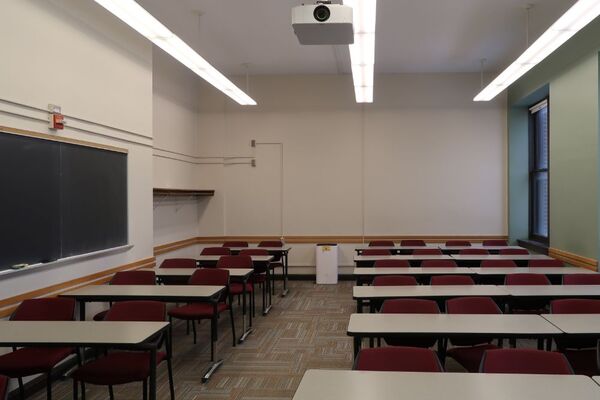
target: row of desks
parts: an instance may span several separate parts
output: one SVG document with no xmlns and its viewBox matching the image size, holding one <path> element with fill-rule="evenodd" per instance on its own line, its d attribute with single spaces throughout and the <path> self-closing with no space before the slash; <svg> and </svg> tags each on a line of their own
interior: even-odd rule
<svg viewBox="0 0 600 400">
<path fill-rule="evenodd" d="M 459 275 L 482 276 L 501 276 L 516 273 L 527 273 L 540 274 L 552 276 L 558 276 L 574 274 L 594 274 L 598 273 L 584 268 L 574 267 L 570 267 L 530 268 L 526 267 L 510 268 L 491 268 L 469 267 L 443 268 L 422 268 L 418 267 L 402 268 L 392 268 L 356 267 L 353 272 L 354 277 L 369 277 L 387 275 L 412 275 L 417 276 L 422 275 L 426 276 L 441 275 Z"/>
<path fill-rule="evenodd" d="M 359 266 L 372 266 L 376 260 L 404 260 L 414 265 L 427 260 L 452 260 L 456 262 L 460 265 L 478 263 L 485 260 L 504 260 L 513 261 L 518 264 L 522 264 L 532 260 L 550 260 L 553 258 L 546 255 L 535 254 L 511 255 L 501 255 L 497 254 L 481 255 L 472 255 L 453 254 L 449 255 L 378 255 L 368 256 L 358 255 L 354 256 L 354 262 Z"/>
<path fill-rule="evenodd" d="M 386 400 L 395 400 L 401 398 L 416 400 L 431 400 L 435 399 L 454 400 L 530 400 L 534 399 L 553 400 L 575 399 L 580 400 L 598 400 L 600 396 L 600 386 L 592 379 L 586 376 L 568 375 L 498 374 L 389 372 L 324 370 L 307 370 L 292 400 L 313 400 L 317 399 L 338 400 L 365 400 L 369 399 Z"/>
<path fill-rule="evenodd" d="M 361 246 L 355 248 L 355 253 L 360 254 L 365 250 L 370 249 L 385 250 L 389 251 L 393 254 L 411 254 L 414 250 L 427 249 L 438 249 L 447 254 L 453 254 L 465 249 L 484 249 L 492 253 L 497 253 L 502 250 L 525 249 L 518 246 L 483 246 L 480 244 L 474 244 L 471 246 L 447 246 L 443 244 L 429 244 L 426 246 Z"/>
</svg>

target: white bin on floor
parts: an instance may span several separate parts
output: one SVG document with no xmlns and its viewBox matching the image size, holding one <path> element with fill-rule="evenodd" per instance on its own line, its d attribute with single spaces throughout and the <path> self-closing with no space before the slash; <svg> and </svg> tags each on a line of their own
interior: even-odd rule
<svg viewBox="0 0 600 400">
<path fill-rule="evenodd" d="M 337 284 L 338 280 L 338 248 L 337 244 L 316 244 L 316 280 L 317 284 Z"/>
</svg>

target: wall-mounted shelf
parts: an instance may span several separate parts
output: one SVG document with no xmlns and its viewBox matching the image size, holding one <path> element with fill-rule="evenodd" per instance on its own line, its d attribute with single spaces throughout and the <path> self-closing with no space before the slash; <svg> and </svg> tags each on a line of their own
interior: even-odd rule
<svg viewBox="0 0 600 400">
<path fill-rule="evenodd" d="M 183 196 L 187 197 L 192 196 L 214 196 L 215 190 L 204 190 L 182 189 L 158 188 L 153 188 L 153 195 L 168 196 Z"/>
</svg>

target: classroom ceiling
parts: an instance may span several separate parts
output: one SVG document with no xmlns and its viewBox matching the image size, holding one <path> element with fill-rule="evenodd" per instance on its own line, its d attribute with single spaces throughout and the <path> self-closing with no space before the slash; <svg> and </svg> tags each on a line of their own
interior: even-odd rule
<svg viewBox="0 0 600 400">
<path fill-rule="evenodd" d="M 531 3 L 529 30 L 530 43 L 577 0 L 378 0 L 375 67 L 377 73 L 434 73 L 479 72 L 481 58 L 486 58 L 485 71 L 498 71 L 505 67 L 526 48 L 526 5 Z M 300 46 L 291 28 L 291 7 L 302 4 L 303 0 L 137 0 L 149 11 L 192 46 L 205 58 L 225 74 L 244 74 L 247 62 L 249 74 L 321 74 L 350 73 L 350 64 L 347 46 Z"/>
</svg>

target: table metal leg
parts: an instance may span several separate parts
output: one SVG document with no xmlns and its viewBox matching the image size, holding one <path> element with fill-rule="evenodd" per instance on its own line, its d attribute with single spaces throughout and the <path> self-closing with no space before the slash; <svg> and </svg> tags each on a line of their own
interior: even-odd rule
<svg viewBox="0 0 600 400">
<path fill-rule="evenodd" d="M 216 362 L 217 356 L 217 350 L 218 346 L 217 337 L 217 326 L 218 322 L 217 317 L 217 302 L 213 302 L 213 308 L 214 316 L 211 322 L 211 363 L 209 367 L 202 377 L 202 383 L 206 383 L 211 377 L 214 372 L 223 364 L 223 360 L 219 358 Z"/>
<path fill-rule="evenodd" d="M 150 374 L 149 385 L 150 389 L 149 398 L 151 400 L 156 400 L 157 396 L 157 392 L 156 371 L 157 367 L 156 363 L 157 349 L 158 348 L 154 347 L 151 350 Z"/>
<path fill-rule="evenodd" d="M 80 321 L 85 321 L 86 317 L 86 310 L 85 301 L 79 301 L 79 317 Z"/>
<path fill-rule="evenodd" d="M 263 315 L 267 315 L 271 309 L 272 308 L 271 279 L 271 268 L 269 265 L 266 270 L 266 281 L 265 283 L 266 289 L 267 305 L 263 311 Z"/>
<path fill-rule="evenodd" d="M 363 337 L 355 336 L 353 342 L 354 359 L 356 359 L 361 348 L 362 338 Z"/>
<path fill-rule="evenodd" d="M 250 309 L 249 316 L 249 326 L 246 326 L 246 317 L 247 309 L 246 305 L 247 305 L 246 297 L 247 293 L 246 286 L 247 280 L 243 280 L 243 290 L 242 297 L 243 295 L 242 304 L 242 319 L 243 323 L 242 330 L 242 334 L 238 342 L 240 344 L 244 342 L 249 334 L 252 332 L 252 312 Z"/>
<path fill-rule="evenodd" d="M 357 313 L 362 313 L 363 311 L 363 303 L 362 299 L 358 298 L 360 299 L 357 299 Z"/>
<path fill-rule="evenodd" d="M 289 291 L 287 285 L 288 287 L 288 256 L 286 252 L 282 257 L 283 261 L 283 291 L 281 296 L 284 297 L 288 294 Z"/>
</svg>

